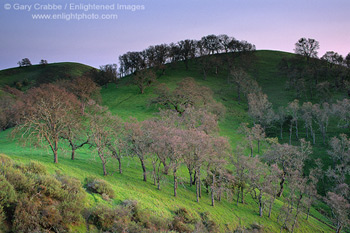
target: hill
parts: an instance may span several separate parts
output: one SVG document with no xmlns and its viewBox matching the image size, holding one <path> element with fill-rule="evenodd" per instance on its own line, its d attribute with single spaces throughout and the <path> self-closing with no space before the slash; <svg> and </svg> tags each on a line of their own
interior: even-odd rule
<svg viewBox="0 0 350 233">
<path fill-rule="evenodd" d="M 11 129 L 0 133 L 0 153 L 6 154 L 18 162 L 27 163 L 32 160 L 41 161 L 52 175 L 57 171 L 78 178 L 83 184 L 86 177 L 95 176 L 104 179 L 112 185 L 115 195 L 112 201 L 104 201 L 99 194 L 87 193 L 87 206 L 93 206 L 99 203 L 105 203 L 111 206 L 119 204 L 125 200 L 137 200 L 142 209 L 150 211 L 153 215 L 168 219 L 173 218 L 176 210 L 183 207 L 190 211 L 196 218 L 200 218 L 200 214 L 208 212 L 210 216 L 219 226 L 221 231 L 233 231 L 238 228 L 255 229 L 265 232 L 279 232 L 280 225 L 277 221 L 277 214 L 283 203 L 283 199 L 277 200 L 271 219 L 266 216 L 258 217 L 257 205 L 248 195 L 246 203 L 237 205 L 233 201 L 223 200 L 214 207 L 210 206 L 210 195 L 204 194 L 199 203 L 195 203 L 195 188 L 186 184 L 187 173 L 185 167 L 181 167 L 179 174 L 180 178 L 179 192 L 177 198 L 172 197 L 172 179 L 170 175 L 165 177 L 162 190 L 158 191 L 151 182 L 142 182 L 142 174 L 139 163 L 135 158 L 123 157 L 123 174 L 117 174 L 117 162 L 112 160 L 108 165 L 110 176 L 102 177 L 101 166 L 95 152 L 86 147 L 77 151 L 77 160 L 71 161 L 69 157 L 69 151 L 67 147 L 60 149 L 60 164 L 52 164 L 52 157 L 49 151 L 41 148 L 28 147 L 21 147 L 10 138 Z M 251 122 L 247 113 L 248 107 L 246 101 L 240 103 L 236 102 L 237 96 L 234 86 L 227 84 L 227 70 L 223 69 L 216 74 L 214 70 L 211 70 L 205 80 L 201 71 L 200 62 L 195 59 L 189 62 L 189 69 L 187 70 L 182 62 L 174 64 L 168 64 L 164 74 L 157 81 L 166 84 L 170 87 L 175 87 L 176 83 L 186 77 L 192 77 L 199 83 L 210 88 L 214 93 L 215 99 L 225 105 L 227 112 L 224 118 L 219 122 L 221 135 L 229 138 L 232 148 L 236 147 L 239 142 L 243 140 L 243 136 L 236 131 L 242 122 Z M 132 85 L 131 77 L 124 77 L 117 86 L 111 85 L 101 90 L 104 105 L 108 106 L 112 113 L 116 114 L 126 120 L 131 116 L 143 121 L 153 116 L 158 110 L 156 106 L 149 105 L 149 101 L 153 94 L 154 86 L 146 89 L 145 94 L 140 94 L 136 86 Z M 277 67 L 282 57 L 292 57 L 292 54 L 274 51 L 257 51 L 255 60 L 249 73 L 257 80 L 262 89 L 269 97 L 275 108 L 286 104 L 294 100 L 296 92 L 285 90 L 286 77 L 279 74 Z M 63 73 L 73 76 L 77 76 L 92 68 L 81 64 L 71 63 L 50 64 L 45 67 L 36 66 L 11 69 L 0 71 L 0 85 L 13 84 L 28 79 L 30 83 L 41 82 L 41 77 L 52 73 L 45 80 L 55 80 Z M 296 232 L 330 232 L 334 230 L 324 223 L 330 224 L 329 220 L 312 208 L 312 216 L 307 222 L 304 214 L 301 218 Z M 319 153 L 325 155 L 326 147 L 317 144 L 315 150 Z M 83 225 L 73 227 L 72 231 L 84 232 L 87 228 Z M 151 170 L 151 164 L 149 160 L 146 167 Z M 277 132 L 270 131 L 271 135 L 276 136 Z M 215 56 L 226 56 L 226 54 L 220 54 Z M 315 153 L 315 157 L 320 155 Z"/>
<path fill-rule="evenodd" d="M 76 77 L 94 68 L 89 66 L 78 63 L 68 62 L 64 62 L 62 63 L 53 63 L 45 65 L 34 65 L 15 68 L 6 69 L 0 71 L 0 86 L 8 85 L 12 86 L 16 86 L 18 88 L 25 88 L 29 86 L 34 85 L 38 83 L 46 83 L 55 81 L 58 79 Z"/>
</svg>

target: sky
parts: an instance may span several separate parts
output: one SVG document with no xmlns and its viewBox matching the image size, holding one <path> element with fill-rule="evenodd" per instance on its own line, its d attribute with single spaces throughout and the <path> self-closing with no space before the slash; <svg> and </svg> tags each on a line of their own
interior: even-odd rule
<svg viewBox="0 0 350 233">
<path fill-rule="evenodd" d="M 57 62 L 77 62 L 96 67 L 107 64 L 118 63 L 118 57 L 127 51 L 140 51 L 151 45 L 175 42 L 185 39 L 197 39 L 210 34 L 226 34 L 240 40 L 245 40 L 256 45 L 257 50 L 265 49 L 292 52 L 298 39 L 302 37 L 317 39 L 320 43 L 319 56 L 323 55 L 326 51 L 334 51 L 344 56 L 350 52 L 350 19 L 349 15 L 350 5 L 350 0 L 194 0 L 1 0 L 0 7 L 0 70 L 17 66 L 17 62 L 24 58 L 29 58 L 33 64 L 38 64 L 42 58 L 50 63 Z M 35 17 L 50 17 L 50 19 L 35 19 Z"/>
</svg>

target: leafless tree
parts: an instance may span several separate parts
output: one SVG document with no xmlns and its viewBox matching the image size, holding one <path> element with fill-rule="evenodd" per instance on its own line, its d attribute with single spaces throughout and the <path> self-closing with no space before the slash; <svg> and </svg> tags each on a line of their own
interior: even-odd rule
<svg viewBox="0 0 350 233">
<path fill-rule="evenodd" d="M 145 89 L 156 82 L 156 74 L 151 70 L 142 70 L 134 73 L 133 79 L 133 83 L 139 88 L 141 94 L 144 94 Z"/>
<path fill-rule="evenodd" d="M 307 38 L 302 38 L 298 40 L 299 41 L 295 44 L 295 48 L 294 50 L 296 54 L 299 54 L 306 57 L 307 59 L 308 62 L 310 58 L 317 58 L 317 51 L 319 48 L 319 42 L 314 39 L 309 39 L 311 38 L 305 39 Z"/>
<path fill-rule="evenodd" d="M 24 106 L 21 117 L 20 123 L 13 132 L 16 134 L 20 134 L 22 138 L 32 141 L 38 142 L 40 144 L 47 143 L 52 151 L 54 156 L 54 162 L 58 164 L 58 158 L 59 142 L 63 133 L 67 130 L 67 124 L 71 121 L 80 105 L 75 95 L 68 92 L 64 89 L 52 84 L 44 84 L 39 87 L 30 89 L 23 97 Z"/>
</svg>

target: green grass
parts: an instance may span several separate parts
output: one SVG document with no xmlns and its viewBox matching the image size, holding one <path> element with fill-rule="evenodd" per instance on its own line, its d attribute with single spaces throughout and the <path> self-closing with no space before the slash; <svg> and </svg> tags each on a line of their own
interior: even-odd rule
<svg viewBox="0 0 350 233">
<path fill-rule="evenodd" d="M 109 162 L 107 168 L 110 174 L 106 177 L 102 177 L 102 165 L 95 152 L 90 150 L 86 147 L 77 151 L 77 158 L 74 162 L 70 160 L 69 150 L 65 145 L 59 152 L 59 164 L 53 164 L 53 157 L 48 149 L 35 148 L 28 146 L 22 147 L 9 137 L 11 129 L 0 133 L 0 152 L 8 155 L 19 162 L 27 162 L 31 160 L 38 160 L 44 164 L 52 174 L 58 169 L 63 173 L 78 178 L 83 182 L 87 176 L 95 176 L 105 179 L 113 186 L 116 196 L 110 204 L 118 204 L 127 199 L 137 200 L 141 204 L 141 208 L 146 209 L 161 217 L 170 218 L 178 207 L 184 207 L 194 213 L 210 212 L 213 219 L 219 224 L 221 231 L 232 230 L 241 225 L 247 227 L 255 223 L 264 226 L 264 232 L 279 232 L 280 225 L 276 222 L 278 210 L 283 204 L 280 200 L 276 201 L 271 219 L 267 218 L 267 212 L 261 219 L 258 215 L 258 206 L 247 194 L 246 198 L 247 204 L 237 206 L 234 202 L 224 200 L 217 202 L 215 207 L 211 207 L 210 197 L 204 191 L 200 203 L 196 203 L 195 188 L 188 185 L 188 173 L 185 167 L 181 167 L 179 173 L 180 181 L 177 198 L 173 197 L 172 175 L 165 176 L 162 186 L 162 190 L 158 191 L 152 183 L 150 161 L 147 165 L 149 182 L 142 182 L 142 170 L 138 160 L 134 158 L 124 157 L 122 161 L 123 165 L 123 174 L 117 173 L 117 163 L 113 159 Z M 242 141 L 243 136 L 237 133 L 237 128 L 241 122 L 250 122 L 247 112 L 247 102 L 237 103 L 235 89 L 227 84 L 227 74 L 224 68 L 216 76 L 212 71 L 204 81 L 197 62 L 192 60 L 189 65 L 189 70 L 185 70 L 183 63 L 169 65 L 165 75 L 161 76 L 158 81 L 164 83 L 173 88 L 183 77 L 194 77 L 200 84 L 210 87 L 214 92 L 215 98 L 226 106 L 227 112 L 224 118 L 219 122 L 220 135 L 228 137 L 233 149 Z M 153 96 L 153 86 L 147 89 L 142 96 L 136 86 L 130 84 L 129 78 L 124 78 L 117 86 L 111 85 L 101 90 L 104 105 L 108 106 L 113 114 L 117 114 L 125 120 L 131 117 L 143 120 L 154 116 L 157 111 L 157 106 L 149 106 L 149 101 Z M 284 89 L 285 81 L 284 77 L 279 77 L 276 68 L 279 61 L 283 56 L 292 56 L 288 53 L 269 51 L 257 51 L 258 60 L 254 67 L 258 72 L 254 74 L 257 80 L 274 105 L 285 105 L 294 99 L 294 92 L 287 93 Z M 33 66 L 23 68 L 0 71 L 0 85 L 10 84 L 16 81 L 23 81 L 24 76 L 33 81 L 41 74 L 40 67 Z M 332 232 L 331 228 L 312 217 L 307 222 L 303 214 L 296 232 Z M 64 67 L 72 67 L 72 76 L 81 74 L 84 70 L 90 68 L 83 65 L 67 63 L 47 65 L 49 66 Z M 103 201 L 98 194 L 88 194 L 88 207 Z M 323 221 L 329 223 L 327 219 L 313 209 L 312 214 Z M 314 150 L 324 155 L 325 148 L 319 146 Z"/>
<path fill-rule="evenodd" d="M 10 86 L 14 86 L 16 82 L 21 82 L 25 81 L 30 84 L 27 86 L 35 85 L 38 79 L 42 79 L 44 77 L 50 81 L 72 77 L 77 77 L 90 70 L 94 68 L 83 64 L 70 62 L 64 62 L 62 63 L 53 63 L 45 65 L 34 65 L 26 67 L 13 68 L 9 69 L 1 70 L 0 73 L 0 86 L 8 85 Z"/>
</svg>

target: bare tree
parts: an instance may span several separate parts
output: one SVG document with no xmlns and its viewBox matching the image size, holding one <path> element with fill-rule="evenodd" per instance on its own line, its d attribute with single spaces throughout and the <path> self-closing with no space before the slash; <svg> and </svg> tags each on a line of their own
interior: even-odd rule
<svg viewBox="0 0 350 233">
<path fill-rule="evenodd" d="M 342 196 L 332 192 L 328 192 L 326 201 L 328 205 L 331 208 L 333 217 L 337 227 L 336 229 L 336 233 L 340 233 L 343 227 L 345 227 L 349 225 L 349 218 L 348 218 L 350 211 L 350 205 L 348 201 Z"/>
<path fill-rule="evenodd" d="M 107 170 L 106 166 L 110 158 L 115 157 L 115 143 L 114 139 L 119 135 L 117 135 L 120 131 L 116 130 L 122 126 L 122 122 L 117 116 L 113 116 L 106 107 L 95 106 L 95 111 L 89 115 L 90 131 L 91 134 L 89 143 L 96 148 L 98 155 L 102 163 L 104 177 L 107 175 Z"/>
<path fill-rule="evenodd" d="M 258 93 L 252 93 L 248 94 L 248 102 L 249 108 L 248 112 L 251 117 L 253 118 L 254 122 L 255 123 L 259 124 L 265 129 L 274 121 L 275 117 L 275 116 L 274 112 L 272 108 L 272 104 L 268 101 L 267 95 L 260 92 L 256 92 Z"/>
<path fill-rule="evenodd" d="M 235 168 L 235 176 L 236 180 L 235 185 L 236 183 L 237 192 L 236 190 L 237 196 L 236 200 L 237 206 L 241 197 L 241 202 L 243 205 L 244 201 L 244 196 L 246 186 L 247 188 L 249 166 L 248 163 L 249 158 L 248 157 L 243 155 L 243 152 L 241 147 L 237 147 L 236 150 L 235 155 L 235 159 L 233 159 L 232 163 L 234 164 Z"/>
<path fill-rule="evenodd" d="M 262 217 L 263 215 L 263 210 L 265 203 L 265 202 L 264 198 L 267 193 L 268 189 L 267 188 L 269 184 L 269 180 L 267 178 L 268 174 L 269 176 L 268 166 L 260 161 L 257 156 L 248 160 L 248 179 L 250 186 L 250 192 L 254 201 L 255 199 L 259 207 L 259 216 Z"/>
<path fill-rule="evenodd" d="M 101 102 L 100 88 L 97 85 L 92 79 L 86 76 L 82 76 L 76 78 L 71 81 L 70 85 L 68 85 L 67 89 L 77 96 L 81 103 L 82 112 L 84 115 L 86 105 L 87 105 L 90 100 L 93 100 L 98 103 Z"/>
<path fill-rule="evenodd" d="M 280 126 L 280 138 L 283 139 L 283 126 L 286 121 L 287 117 L 287 112 L 286 108 L 285 108 L 282 106 L 280 106 L 277 111 L 275 117 L 276 115 L 276 120 L 277 120 Z"/>
<path fill-rule="evenodd" d="M 328 127 L 331 110 L 329 104 L 325 102 L 321 106 L 318 104 L 314 104 L 313 107 L 313 119 L 315 120 L 319 127 L 319 129 L 322 135 L 324 145 L 326 142 L 326 135 Z"/>
<path fill-rule="evenodd" d="M 27 58 L 25 58 L 23 59 L 17 63 L 19 66 L 19 67 L 23 67 L 30 66 L 32 65 L 31 61 Z"/>
<path fill-rule="evenodd" d="M 268 215 L 269 219 L 271 217 L 272 209 L 273 206 L 279 192 L 280 188 L 279 178 L 281 177 L 282 173 L 277 164 L 272 164 L 270 167 L 270 172 L 268 176 L 266 178 L 266 191 L 268 195 L 267 202 L 269 210 Z"/>
<path fill-rule="evenodd" d="M 235 69 L 230 71 L 229 82 L 233 82 L 236 86 L 237 90 L 237 100 L 239 104 L 241 100 L 241 93 L 248 94 L 249 92 L 250 76 L 249 78 L 248 74 L 241 69 Z M 258 90 L 253 90 L 256 91 Z"/>
<path fill-rule="evenodd" d="M 151 85 L 156 82 L 156 74 L 151 70 L 143 70 L 135 72 L 133 78 L 133 82 L 139 89 L 141 94 L 144 94 L 145 89 Z"/>
<path fill-rule="evenodd" d="M 296 133 L 296 137 L 298 140 L 298 125 L 299 113 L 300 105 L 299 107 L 299 102 L 296 98 L 294 101 L 288 104 L 288 108 L 287 108 L 289 112 L 292 117 L 291 121 L 290 122 L 290 133 L 289 144 L 291 144 L 292 137 L 293 125 L 295 125 Z"/>
<path fill-rule="evenodd" d="M 309 131 L 310 129 L 310 133 L 313 140 L 313 144 L 315 144 L 315 133 L 313 129 L 313 104 L 310 102 L 304 102 L 302 106 L 301 107 L 301 117 L 304 122 L 305 127 L 306 131 L 306 137 L 309 138 Z"/>
<path fill-rule="evenodd" d="M 151 101 L 151 103 L 163 106 L 168 109 L 172 109 L 176 110 L 179 114 L 183 114 L 188 107 L 194 107 L 196 108 L 203 107 L 209 110 L 209 112 L 216 112 L 221 115 L 224 108 L 222 104 L 217 104 L 213 97 L 213 93 L 211 89 L 207 87 L 199 85 L 193 78 L 186 78 L 177 83 L 177 87 L 172 91 L 164 84 L 160 84 L 156 89 L 156 93 L 158 96 Z"/>
<path fill-rule="evenodd" d="M 304 162 L 307 157 L 311 154 L 311 147 L 309 142 L 307 142 L 303 139 L 301 139 L 301 145 L 297 147 L 292 145 L 284 144 L 279 144 L 277 143 L 272 145 L 270 149 L 265 153 L 264 157 L 268 162 L 272 163 L 276 163 L 280 166 L 283 171 L 280 178 L 280 189 L 277 195 L 279 197 L 281 196 L 284 190 L 284 185 L 287 178 L 289 174 L 296 171 L 300 173 L 304 166 Z"/>
<path fill-rule="evenodd" d="M 337 185 L 339 185 L 346 182 L 346 174 L 350 174 L 350 139 L 344 134 L 342 134 L 338 136 L 340 137 L 333 137 L 330 141 L 331 150 L 327 151 L 329 155 L 332 160 L 332 166 L 329 167 L 326 173 L 326 174 L 331 180 L 333 182 Z"/>
<path fill-rule="evenodd" d="M 340 55 L 337 53 L 333 51 L 328 51 L 320 58 L 323 60 L 327 61 L 329 63 L 330 67 L 331 69 L 335 63 L 335 65 L 339 65 L 343 64 L 344 58 Z"/>
<path fill-rule="evenodd" d="M 339 120 L 338 123 L 338 127 L 344 128 L 348 128 L 350 125 L 350 99 L 345 99 L 341 100 L 337 100 L 337 102 L 333 104 L 332 105 L 332 113 L 337 116 Z"/>
<path fill-rule="evenodd" d="M 179 50 L 179 58 L 184 61 L 186 69 L 187 70 L 188 70 L 188 66 L 189 60 L 195 57 L 196 51 L 196 41 L 187 39 L 188 40 L 182 40 L 177 43 Z"/>
<path fill-rule="evenodd" d="M 307 38 L 302 38 L 298 40 L 299 41 L 295 44 L 295 48 L 294 50 L 296 54 L 299 54 L 306 57 L 307 59 L 308 62 L 310 58 L 317 58 L 317 51 L 319 48 L 319 42 L 314 39 L 309 39 L 311 38 L 305 39 Z"/>
<path fill-rule="evenodd" d="M 146 157 L 146 156 L 149 152 L 149 150 L 150 144 L 152 140 L 151 140 L 149 131 L 145 130 L 144 127 L 143 123 L 138 122 L 136 119 L 131 119 L 131 121 L 125 123 L 126 137 L 125 136 L 127 150 L 128 150 L 131 155 L 136 155 L 139 159 L 142 167 L 143 173 L 143 181 L 147 182 L 147 171 L 145 163 Z"/>
<path fill-rule="evenodd" d="M 54 163 L 58 163 L 58 158 L 59 142 L 63 133 L 67 130 L 67 125 L 71 120 L 74 115 L 74 113 L 78 108 L 79 102 L 75 96 L 64 89 L 52 84 L 44 84 L 39 87 L 30 89 L 23 97 L 24 108 L 21 117 L 21 124 L 17 126 L 14 132 L 16 134 L 20 134 L 22 138 L 25 138 L 29 141 L 34 141 L 39 143 L 39 145 L 44 142 L 48 144 L 54 155 Z"/>
<path fill-rule="evenodd" d="M 211 176 L 210 186 L 211 192 L 211 205 L 214 206 L 215 204 L 215 198 L 216 194 L 220 192 L 220 186 L 223 184 L 219 184 L 220 180 L 222 182 L 224 181 L 220 178 L 224 175 L 225 171 L 226 159 L 228 155 L 229 144 L 227 140 L 223 137 L 211 137 L 210 142 L 211 145 L 209 155 L 207 159 L 207 175 Z"/>
</svg>

